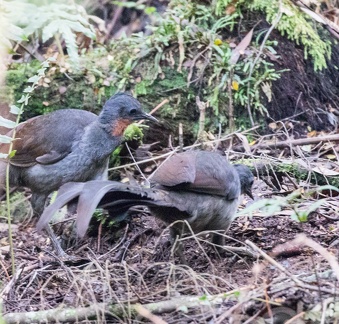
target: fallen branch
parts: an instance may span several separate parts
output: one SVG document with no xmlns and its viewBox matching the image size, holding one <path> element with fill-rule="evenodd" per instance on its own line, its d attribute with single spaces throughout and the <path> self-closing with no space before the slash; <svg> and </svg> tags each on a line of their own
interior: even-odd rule
<svg viewBox="0 0 339 324">
<path fill-rule="evenodd" d="M 245 163 L 252 169 L 254 175 L 264 180 L 269 176 L 271 179 L 269 185 L 273 188 L 280 190 L 280 186 L 283 180 L 283 177 L 288 177 L 290 181 L 294 183 L 295 188 L 299 187 L 298 183 L 301 181 L 307 181 L 308 183 L 312 183 L 316 185 L 331 185 L 335 187 L 339 187 L 339 178 L 336 171 L 323 166 L 318 159 L 316 162 L 304 159 L 284 160 L 277 160 L 265 158 L 261 158 L 259 159 L 247 159 Z"/>
<path fill-rule="evenodd" d="M 69 308 L 59 308 L 41 311 L 16 313 L 9 313 L 3 316 L 3 318 L 6 324 L 18 324 L 44 322 L 73 322 L 96 318 L 98 314 L 108 314 L 122 318 L 127 312 L 134 316 L 140 315 L 140 304 L 120 304 L 98 303 L 87 307 Z M 174 311 L 183 307 L 190 308 L 200 307 L 203 305 L 209 305 L 211 306 L 221 304 L 225 300 L 234 297 L 241 290 L 250 290 L 249 286 L 225 293 L 209 296 L 191 296 L 179 298 L 153 303 L 142 305 L 142 309 L 150 312 L 153 314 L 159 314 Z"/>
<path fill-rule="evenodd" d="M 335 141 L 339 141 L 339 134 L 334 134 L 330 135 L 318 137 L 305 138 L 292 140 L 288 139 L 285 141 L 279 141 L 271 143 L 266 143 L 256 144 L 250 147 L 252 152 L 259 149 L 279 149 L 292 146 L 299 146 L 311 144 L 316 144 L 322 142 Z M 234 151 L 240 152 L 244 152 L 245 151 L 244 146 L 240 145 L 235 147 L 234 146 Z"/>
</svg>

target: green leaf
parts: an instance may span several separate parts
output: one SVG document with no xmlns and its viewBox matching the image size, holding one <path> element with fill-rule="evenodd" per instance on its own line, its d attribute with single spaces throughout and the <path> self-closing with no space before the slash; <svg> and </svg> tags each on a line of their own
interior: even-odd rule
<svg viewBox="0 0 339 324">
<path fill-rule="evenodd" d="M 25 98 L 25 105 L 27 105 L 29 100 L 31 97 L 28 93 Z"/>
<path fill-rule="evenodd" d="M 217 52 L 218 52 L 218 54 L 222 57 L 223 57 L 225 53 L 224 52 L 219 46 L 213 45 L 212 44 L 212 48 Z"/>
<path fill-rule="evenodd" d="M 13 150 L 9 153 L 8 157 L 11 158 L 13 158 L 15 155 L 17 151 L 18 150 Z"/>
<path fill-rule="evenodd" d="M 14 128 L 16 125 L 16 123 L 8 119 L 4 118 L 0 116 L 0 126 L 7 128 Z"/>
<path fill-rule="evenodd" d="M 0 135 L 0 143 L 6 143 L 6 144 L 11 142 L 12 140 L 12 138 L 8 136 L 4 135 Z"/>
<path fill-rule="evenodd" d="M 79 62 L 78 48 L 75 35 L 69 27 L 70 26 L 60 26 L 60 29 L 59 29 L 65 41 L 67 49 L 68 54 L 70 58 L 76 66 L 76 68 Z"/>
<path fill-rule="evenodd" d="M 59 33 L 59 28 L 61 28 L 63 23 L 64 22 L 60 19 L 56 19 L 56 20 L 51 21 L 48 25 L 43 28 L 42 35 L 42 41 L 45 42 L 51 38 L 56 34 Z"/>
<path fill-rule="evenodd" d="M 292 220 L 293 220 L 297 222 L 307 222 L 309 213 L 306 211 L 297 211 L 299 212 L 295 212 L 290 216 Z"/>
<path fill-rule="evenodd" d="M 240 297 L 240 291 L 234 291 L 233 295 L 236 297 Z"/>
<path fill-rule="evenodd" d="M 82 33 L 88 37 L 92 39 L 94 39 L 96 35 L 95 34 L 91 29 L 86 27 L 80 23 L 79 22 L 67 21 L 68 20 L 64 21 L 64 24 L 73 31 Z"/>
<path fill-rule="evenodd" d="M 144 11 L 147 15 L 151 15 L 152 14 L 155 12 L 156 12 L 156 8 L 154 7 L 146 7 Z"/>
<path fill-rule="evenodd" d="M 22 97 L 16 102 L 20 103 L 24 103 L 26 99 L 26 96 L 24 95 L 20 96 Z"/>
<path fill-rule="evenodd" d="M 10 113 L 17 115 L 21 113 L 21 108 L 20 108 L 15 105 L 10 105 Z"/>
<path fill-rule="evenodd" d="M 35 87 L 29 86 L 27 87 L 22 91 L 25 93 L 29 93 L 33 92 L 34 88 Z"/>
<path fill-rule="evenodd" d="M 136 8 L 137 6 L 137 5 L 135 2 L 129 1 L 124 2 L 120 1 L 113 1 L 113 5 L 114 3 L 115 5 L 127 8 Z"/>
<path fill-rule="evenodd" d="M 38 69 L 37 73 L 41 78 L 41 76 L 45 76 L 45 72 L 49 65 L 47 62 L 47 66 L 40 69 Z M 42 67 L 45 63 L 44 61 L 42 64 Z"/>
<path fill-rule="evenodd" d="M 41 78 L 37 75 L 35 75 L 31 77 L 26 81 L 29 83 L 37 83 L 39 80 Z"/>
</svg>

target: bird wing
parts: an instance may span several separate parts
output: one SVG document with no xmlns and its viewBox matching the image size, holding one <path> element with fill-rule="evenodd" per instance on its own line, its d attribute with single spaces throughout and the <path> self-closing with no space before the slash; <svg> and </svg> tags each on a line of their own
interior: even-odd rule
<svg viewBox="0 0 339 324">
<path fill-rule="evenodd" d="M 37 164 L 52 164 L 62 159 L 72 151 L 72 145 L 81 138 L 84 132 L 84 128 L 91 123 L 96 120 L 97 116 L 90 112 L 74 109 L 65 109 L 56 111 L 50 114 L 34 117 L 25 122 L 18 125 L 15 130 L 15 138 L 12 149 L 16 151 L 14 156 L 10 158 L 10 163 L 15 166 L 28 167 Z M 9 144 L 0 144 L 0 153 L 8 153 L 9 148 Z M 12 137 L 13 130 L 6 135 Z"/>
<path fill-rule="evenodd" d="M 180 154 L 174 154 L 164 161 L 161 165 L 152 176 L 150 180 L 158 184 L 169 187 L 173 187 L 179 185 L 187 183 L 193 183 L 195 179 L 196 175 L 196 153 L 194 152 L 187 152 Z M 186 153 L 191 153 L 187 155 Z"/>
<path fill-rule="evenodd" d="M 187 190 L 204 194 L 209 194 L 222 196 L 232 200 L 239 196 L 240 184 L 235 169 L 225 160 L 227 159 L 217 153 L 202 151 L 188 151 L 186 152 L 173 155 L 164 162 L 152 176 L 151 181 L 162 186 L 168 187 L 174 190 Z"/>
<path fill-rule="evenodd" d="M 205 194 L 209 194 L 222 196 L 229 200 L 237 199 L 240 194 L 240 180 L 234 167 L 227 161 L 225 157 L 213 152 L 199 151 L 197 155 L 196 164 L 196 177 L 194 183 L 190 186 L 190 190 L 200 192 Z"/>
</svg>

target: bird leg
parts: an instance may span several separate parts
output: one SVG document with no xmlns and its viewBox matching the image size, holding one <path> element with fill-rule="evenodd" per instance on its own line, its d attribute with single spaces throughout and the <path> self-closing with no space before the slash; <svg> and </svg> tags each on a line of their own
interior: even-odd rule
<svg viewBox="0 0 339 324">
<path fill-rule="evenodd" d="M 170 229 L 171 242 L 172 248 L 174 252 L 174 255 L 176 255 L 179 257 L 181 265 L 182 264 L 187 265 L 187 262 L 183 252 L 182 246 L 182 242 L 180 240 L 182 236 L 183 230 L 184 229 L 180 229 L 174 226 L 171 226 Z M 184 223 L 183 226 L 185 225 Z"/>
<path fill-rule="evenodd" d="M 216 248 L 216 249 L 219 254 L 221 254 L 223 250 L 222 246 L 224 245 L 224 236 L 222 234 L 214 233 L 212 236 L 212 242 Z"/>
<path fill-rule="evenodd" d="M 50 225 L 48 223 L 45 229 L 48 235 L 51 240 L 53 246 L 57 254 L 57 256 L 64 258 L 64 257 L 68 257 L 68 256 L 64 250 L 62 248 L 59 241 L 58 240 Z"/>
</svg>

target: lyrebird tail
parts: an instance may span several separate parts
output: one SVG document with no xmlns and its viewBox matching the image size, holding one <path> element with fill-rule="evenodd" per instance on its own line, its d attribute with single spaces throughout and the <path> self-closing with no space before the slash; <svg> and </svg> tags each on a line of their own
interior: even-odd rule
<svg viewBox="0 0 339 324">
<path fill-rule="evenodd" d="M 96 180 L 83 183 L 68 183 L 61 187 L 54 203 L 47 207 L 43 213 L 37 225 L 38 231 L 46 226 L 58 209 L 59 209 L 73 200 L 78 198 L 76 226 L 77 224 L 77 233 L 80 237 L 84 236 L 88 228 L 92 216 L 96 208 L 103 208 L 109 210 L 111 215 L 118 217 L 127 212 L 129 208 L 136 205 L 155 206 L 160 205 L 164 207 L 168 206 L 172 207 L 162 197 L 167 194 L 161 190 L 136 187 L 112 181 L 105 181 Z"/>
</svg>

